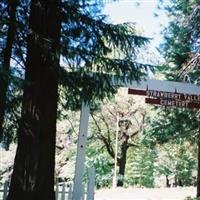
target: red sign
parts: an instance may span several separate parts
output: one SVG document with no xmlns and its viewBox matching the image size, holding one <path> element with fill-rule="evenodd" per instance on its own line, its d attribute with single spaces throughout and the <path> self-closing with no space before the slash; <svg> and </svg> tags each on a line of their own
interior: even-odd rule
<svg viewBox="0 0 200 200">
<path fill-rule="evenodd" d="M 147 95 L 147 90 L 131 89 L 129 87 L 128 92 L 128 94 L 140 95 L 145 96 Z"/>
<path fill-rule="evenodd" d="M 200 109 L 200 103 L 191 102 L 185 101 L 180 101 L 169 99 L 161 99 L 149 98 L 145 98 L 145 103 L 159 105 L 171 107 L 178 107 L 193 108 Z"/>
<path fill-rule="evenodd" d="M 200 95 L 195 95 L 179 93 L 175 91 L 176 92 L 169 92 L 153 90 L 144 90 L 132 89 L 128 89 L 128 94 L 133 94 L 138 95 L 149 96 L 145 100 L 146 103 L 160 105 L 165 106 L 178 107 L 193 108 L 200 109 Z"/>
</svg>

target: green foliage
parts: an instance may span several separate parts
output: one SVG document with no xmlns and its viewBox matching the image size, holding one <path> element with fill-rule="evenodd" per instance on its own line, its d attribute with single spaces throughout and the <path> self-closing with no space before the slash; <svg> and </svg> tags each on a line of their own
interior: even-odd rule
<svg viewBox="0 0 200 200">
<path fill-rule="evenodd" d="M 151 188 L 154 187 L 155 162 L 156 154 L 155 150 L 144 146 L 145 145 L 141 145 L 141 146 L 133 150 L 134 149 L 130 149 L 128 153 L 128 157 L 126 171 L 127 171 L 126 176 L 126 183 L 127 185 L 131 185 L 142 186 Z"/>
<path fill-rule="evenodd" d="M 199 0 L 193 0 L 189 1 L 185 0 L 172 0 L 166 3 L 163 2 L 167 15 L 170 17 L 170 21 L 168 27 L 164 29 L 163 34 L 164 32 L 164 42 L 161 46 L 161 51 L 165 58 L 167 62 L 168 67 L 172 68 L 171 75 L 172 73 L 175 79 L 182 79 L 185 74 L 189 74 L 192 81 L 197 82 L 199 75 L 199 71 L 198 67 L 199 63 L 199 46 L 198 42 L 199 36 Z"/>
<path fill-rule="evenodd" d="M 114 167 L 113 162 L 110 158 L 110 157 L 104 149 L 102 149 L 102 148 L 98 141 L 91 139 L 90 140 L 88 143 L 86 162 L 86 166 L 93 166 L 95 169 L 95 173 L 96 177 L 95 182 L 97 188 L 110 187 L 111 187 L 112 184 L 113 170 Z"/>
<path fill-rule="evenodd" d="M 172 175 L 178 177 L 175 179 L 180 179 L 183 185 L 190 185 L 192 182 L 191 178 L 193 172 L 196 168 L 195 154 L 190 152 L 190 148 L 187 147 L 188 143 L 196 150 L 196 145 L 199 139 L 199 119 L 198 112 L 186 109 L 160 108 L 162 109 L 157 109 L 157 116 L 153 118 L 148 118 L 148 122 L 150 125 L 145 131 L 145 138 L 146 142 L 150 142 L 153 144 L 159 143 L 163 147 L 168 148 L 164 163 L 158 166 L 160 173 L 166 176 Z M 193 0 L 189 1 L 185 0 L 171 0 L 166 3 L 162 0 L 162 5 L 164 5 L 166 12 L 169 17 L 170 21 L 167 28 L 163 31 L 164 35 L 164 42 L 161 46 L 161 51 L 167 62 L 160 69 L 161 73 L 165 73 L 167 79 L 172 80 L 180 80 L 184 79 L 185 75 L 189 75 L 190 79 L 189 81 L 198 83 L 200 73 L 199 72 L 199 57 L 198 59 L 199 46 L 197 43 L 199 31 L 198 27 L 199 11 L 199 1 Z M 174 181 L 178 183 L 178 180 Z"/>
<path fill-rule="evenodd" d="M 96 108 L 96 99 L 102 100 L 106 97 L 110 98 L 116 92 L 116 88 L 110 84 L 110 78 L 104 74 L 117 75 L 120 77 L 128 76 L 131 80 L 138 80 L 146 74 L 146 69 L 150 66 L 141 63 L 137 63 L 136 59 L 141 47 L 148 43 L 149 39 L 138 35 L 133 24 L 128 23 L 115 25 L 108 23 L 105 16 L 101 14 L 102 5 L 89 0 L 81 1 L 69 1 L 68 0 L 60 2 L 60 14 L 62 22 L 60 45 L 60 52 L 56 55 L 51 56 L 57 56 L 61 55 L 61 67 L 59 72 L 60 96 L 59 102 L 62 107 L 59 111 L 66 109 L 79 109 L 81 100 L 90 101 L 92 98 L 93 107 Z M 29 8 L 29 1 L 19 1 L 17 12 L 16 35 L 13 48 L 13 58 L 11 67 L 14 72 L 11 77 L 12 81 L 18 78 L 23 82 L 27 51 L 26 47 L 27 37 L 30 32 L 28 28 Z M 5 44 L 8 22 L 8 16 L 6 8 L 7 3 L 6 1 L 0 5 L 2 16 L 0 27 L 2 27 L 0 34 L 0 49 L 1 47 L 0 57 L 2 57 L 3 48 Z M 39 33 L 35 33 L 39 43 L 49 52 L 50 40 Z M 19 116 L 15 116 L 12 121 L 9 117 L 9 124 L 16 127 L 13 130 L 13 134 L 17 128 L 16 119 Z M 9 144 L 12 140 L 11 134 L 4 134 L 9 138 L 4 138 Z M 12 116 L 20 111 L 13 109 Z M 21 100 L 21 92 L 17 92 L 20 95 L 15 99 Z M 4 127 L 5 132 L 9 132 L 7 125 Z M 20 102 L 13 107 L 19 108 Z M 118 56 L 113 57 L 116 51 Z M 13 93 L 7 93 L 10 95 L 14 96 Z M 17 88 L 21 91 L 22 87 Z M 10 87 L 16 87 L 11 84 Z M 10 108 L 7 109 L 11 112 Z"/>
<path fill-rule="evenodd" d="M 192 146 L 189 142 L 185 142 L 180 140 L 176 140 L 176 141 L 166 143 L 161 146 L 158 147 L 159 151 L 159 155 L 157 159 L 157 163 L 156 170 L 157 171 L 159 176 L 163 175 L 166 177 L 174 177 L 174 181 L 173 184 L 177 186 L 177 185 L 182 186 L 189 186 L 193 184 L 194 184 L 194 177 L 193 172 L 197 169 L 196 154 L 194 151 L 195 147 Z"/>
<path fill-rule="evenodd" d="M 155 112 L 160 115 L 156 118 L 148 118 L 148 122 L 150 125 L 144 132 L 144 143 L 146 144 L 150 143 L 155 145 L 161 144 L 158 148 L 161 156 L 158 160 L 157 169 L 160 175 L 176 177 L 177 180 L 174 180 L 174 184 L 177 185 L 179 184 L 187 186 L 193 184 L 194 180 L 193 173 L 197 169 L 196 162 L 196 151 L 199 132 L 198 130 L 199 122 L 196 115 L 196 112 L 190 110 L 180 109 L 176 109 L 169 108 L 165 109 L 159 109 Z"/>
<path fill-rule="evenodd" d="M 3 133 L 3 137 L 1 141 L 3 146 L 8 149 L 10 143 L 16 140 L 16 132 L 18 128 L 19 119 L 20 115 L 20 111 L 22 96 L 23 79 L 24 73 L 24 55 L 26 40 L 23 34 L 27 33 L 27 17 L 28 1 L 20 1 L 17 0 L 13 1 L 2 1 L 0 5 L 1 20 L 0 23 L 1 30 L 0 35 L 0 68 L 1 86 L 4 90 L 2 88 L 1 97 L 1 110 L 3 110 L 5 114 L 4 113 Z M 9 52 L 12 51 L 11 56 L 11 62 L 9 62 Z M 8 12 L 14 12 L 12 18 Z M 15 12 L 15 5 L 17 6 L 16 13 Z M 12 46 L 12 50 L 10 49 Z"/>
<path fill-rule="evenodd" d="M 188 110 L 176 108 L 172 109 L 173 108 L 167 108 L 165 109 L 158 109 L 157 112 L 157 116 L 159 112 L 159 116 L 156 118 L 147 117 L 148 122 L 150 125 L 145 131 L 145 137 L 153 142 L 153 141 L 158 142 L 161 144 L 181 137 L 191 141 L 195 142 L 198 134 L 198 119 L 195 112 L 191 110 Z"/>
<path fill-rule="evenodd" d="M 200 198 L 194 198 L 188 197 L 184 200 L 200 200 Z"/>
<path fill-rule="evenodd" d="M 150 65 L 141 64 L 136 61 L 138 50 L 148 42 L 148 39 L 138 35 L 133 24 L 111 24 L 107 22 L 105 16 L 101 15 L 99 5 L 86 4 L 90 1 L 85 1 L 84 7 L 82 4 L 74 3 L 69 1 L 62 4 L 63 8 L 62 13 L 63 20 L 62 27 L 62 39 L 61 54 L 63 59 L 61 72 L 60 75 L 60 83 L 64 88 L 65 99 L 67 99 L 65 107 L 73 107 L 82 99 L 87 101 L 99 99 L 101 100 L 112 95 L 117 90 L 111 85 L 109 75 L 116 75 L 123 78 L 126 76 L 130 78 L 130 80 L 138 80 L 146 74 L 146 70 Z M 92 11 L 95 7 L 95 12 Z"/>
</svg>

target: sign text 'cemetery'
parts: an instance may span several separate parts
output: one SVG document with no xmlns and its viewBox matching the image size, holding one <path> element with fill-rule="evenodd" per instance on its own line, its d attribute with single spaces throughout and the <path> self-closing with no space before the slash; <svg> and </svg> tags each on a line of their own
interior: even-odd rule
<svg viewBox="0 0 200 200">
<path fill-rule="evenodd" d="M 200 95 L 194 95 L 175 92 L 166 92 L 164 91 L 150 90 L 128 89 L 128 93 L 131 94 L 147 96 L 147 98 L 145 98 L 145 102 L 151 104 L 155 104 L 163 106 L 177 107 L 192 108 L 200 109 Z"/>
</svg>

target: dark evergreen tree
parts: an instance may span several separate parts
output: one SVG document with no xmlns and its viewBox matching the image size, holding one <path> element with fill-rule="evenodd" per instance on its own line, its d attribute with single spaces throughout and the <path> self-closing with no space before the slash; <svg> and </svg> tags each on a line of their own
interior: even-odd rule
<svg viewBox="0 0 200 200">
<path fill-rule="evenodd" d="M 31 3 L 29 25 L 29 32 L 27 40 L 27 54 L 24 92 L 22 106 L 22 114 L 18 131 L 18 143 L 14 166 L 8 198 L 9 199 L 33 200 L 38 199 L 55 199 L 54 190 L 54 176 L 55 154 L 56 123 L 57 115 L 58 85 L 59 50 L 60 36 L 60 12 L 58 2 L 57 0 L 53 0 L 46 2 L 39 0 L 33 0 Z"/>
<path fill-rule="evenodd" d="M 162 46 L 162 52 L 166 60 L 165 70 L 168 79 L 173 80 L 185 81 L 187 82 L 198 83 L 199 77 L 199 57 L 198 59 L 199 51 L 198 39 L 199 33 L 198 27 L 199 13 L 199 0 L 192 1 L 182 0 L 181 1 L 175 0 L 171 0 L 168 4 L 163 3 L 167 13 L 171 20 L 168 26 L 164 31 L 165 41 Z M 159 132 L 153 131 L 160 142 L 164 142 L 170 139 L 179 138 L 184 138 L 187 140 L 191 140 L 196 143 L 199 149 L 199 141 L 198 111 L 191 112 L 186 109 L 180 110 L 167 110 L 164 115 L 161 115 L 160 119 L 156 123 L 152 125 L 153 129 Z M 200 177 L 199 168 L 198 166 L 197 191 L 197 197 L 200 197 Z M 198 161 L 200 158 L 198 155 Z"/>
<path fill-rule="evenodd" d="M 2 23 L 1 25 L 2 29 L 6 26 L 6 22 L 4 22 L 5 18 L 4 17 L 7 9 L 8 20 L 7 25 L 7 32 L 5 40 L 6 40 L 5 48 L 2 48 L 2 59 L 3 61 L 0 66 L 0 115 L 0 141 L 2 140 L 3 136 L 3 128 L 4 118 L 6 107 L 7 98 L 7 94 L 9 83 L 10 66 L 12 51 L 12 49 L 14 41 L 16 29 L 16 10 L 18 2 L 18 0 L 16 0 L 12 1 L 2 2 L 2 8 L 1 6 L 2 16 Z M 6 9 L 4 8 L 7 7 Z"/>
<path fill-rule="evenodd" d="M 130 24 L 124 24 L 114 25 L 107 22 L 105 16 L 100 14 L 101 7 L 102 5 L 95 1 L 64 1 L 60 3 L 62 23 L 61 34 L 61 67 L 59 73 L 59 83 L 61 86 L 59 90 L 62 94 L 62 104 L 67 110 L 70 106 L 72 109 L 79 108 L 80 102 L 80 97 L 89 100 L 96 98 L 102 99 L 107 96 L 111 96 L 117 90 L 109 83 L 109 77 L 105 74 L 118 75 L 122 77 L 125 75 L 131 79 L 137 80 L 146 73 L 146 68 L 150 66 L 141 64 L 136 62 L 136 58 L 139 48 L 148 42 L 148 39 L 134 34 L 136 33 L 134 25 Z M 3 142 L 9 144 L 15 135 L 13 130 L 17 128 L 17 124 L 19 110 L 16 111 L 16 107 L 20 109 L 21 95 L 19 91 L 23 83 L 27 49 L 27 35 L 30 31 L 28 27 L 29 7 L 30 1 L 19 1 L 17 12 L 16 25 L 16 35 L 13 47 L 12 63 L 10 81 L 13 86 L 9 87 L 7 109 L 5 119 L 4 132 L 6 132 Z M 1 37 L 5 42 L 5 37 Z M 93 76 L 90 75 L 93 71 Z M 10 114 L 12 112 L 12 118 Z"/>
<path fill-rule="evenodd" d="M 24 73 L 26 46 L 26 40 L 27 30 L 28 23 L 27 23 L 29 12 L 28 13 L 29 5 L 29 1 L 21 1 L 16 0 L 12 1 L 1 1 L 0 6 L 1 19 L 0 24 L 1 29 L 0 36 L 0 58 L 1 56 L 0 65 L 0 89 L 1 87 L 0 94 L 0 106 L 1 114 L 0 113 L 1 140 L 0 141 L 3 146 L 8 149 L 11 142 L 16 139 L 16 131 L 18 126 L 18 122 L 20 115 L 21 102 L 22 92 L 22 85 L 24 77 Z"/>
<path fill-rule="evenodd" d="M 111 85 L 109 75 L 118 75 L 119 78 L 127 76 L 131 80 L 139 80 L 141 76 L 145 76 L 146 68 L 150 65 L 144 65 L 136 62 L 136 58 L 139 48 L 143 45 L 148 42 L 147 38 L 135 35 L 135 27 L 130 24 L 113 25 L 106 22 L 105 17 L 99 14 L 99 8 L 97 4 L 90 1 L 59 1 L 53 0 L 46 2 L 39 0 L 34 0 L 30 1 L 20 1 L 17 18 L 18 26 L 16 37 L 17 39 L 13 49 L 14 59 L 18 65 L 22 65 L 25 69 L 25 81 L 23 81 L 23 93 L 21 118 L 17 134 L 18 144 L 14 167 L 8 199 L 54 199 L 54 167 L 55 145 L 58 92 L 58 84 L 60 84 L 60 90 L 64 96 L 61 103 L 67 108 L 76 108 L 80 100 L 91 101 L 97 98 L 101 99 L 115 92 L 115 88 Z M 114 51 L 121 54 L 117 57 L 113 57 Z M 62 61 L 60 61 L 62 68 L 59 68 L 60 53 Z M 29 17 L 29 26 L 26 25 Z M 19 77 L 24 80 L 23 74 Z M 14 81 L 16 76 L 11 76 Z M 29 10 L 29 2 L 31 6 Z"/>
</svg>

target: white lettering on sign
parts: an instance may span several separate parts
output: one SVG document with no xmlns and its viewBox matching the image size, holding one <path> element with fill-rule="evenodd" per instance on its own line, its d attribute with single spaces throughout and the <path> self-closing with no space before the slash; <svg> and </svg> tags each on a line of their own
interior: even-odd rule
<svg viewBox="0 0 200 200">
<path fill-rule="evenodd" d="M 200 95 L 192 95 L 184 94 L 185 101 L 186 100 L 197 102 L 200 102 Z"/>
<path fill-rule="evenodd" d="M 147 90 L 146 93 L 148 97 L 153 97 L 163 99 L 173 99 L 181 101 L 200 102 L 200 95 L 193 95 L 178 93 L 160 91 L 152 90 Z"/>
<path fill-rule="evenodd" d="M 167 92 L 152 90 L 147 90 L 147 96 L 152 97 L 162 98 L 171 99 L 181 99 L 181 94 L 175 93 Z"/>
<path fill-rule="evenodd" d="M 173 106 L 178 107 L 188 107 L 189 102 L 187 101 L 181 101 L 173 100 L 165 99 L 161 99 L 160 104 L 163 106 L 170 106 L 175 107 Z"/>
<path fill-rule="evenodd" d="M 192 95 L 180 93 L 174 92 L 168 92 L 152 90 L 147 90 L 146 93 L 147 96 L 151 98 L 149 99 L 159 99 L 159 104 L 163 106 L 175 107 L 194 108 L 199 108 L 200 106 L 200 95 Z M 151 102 L 153 103 L 152 100 Z"/>
</svg>

